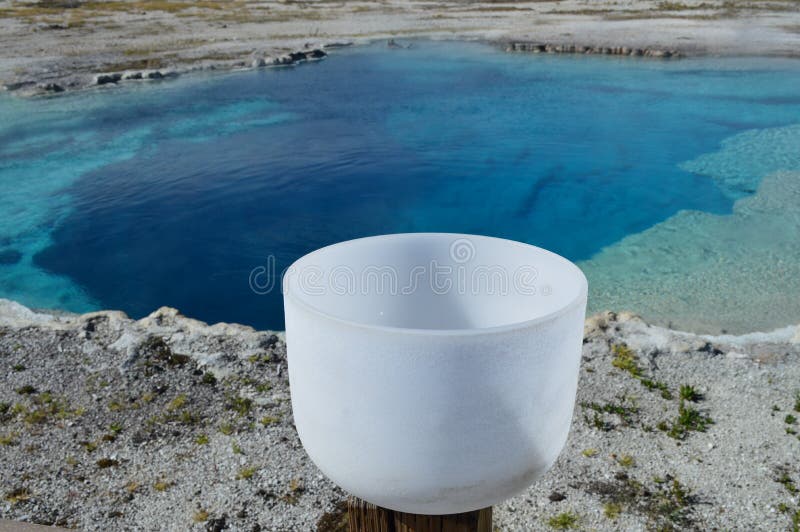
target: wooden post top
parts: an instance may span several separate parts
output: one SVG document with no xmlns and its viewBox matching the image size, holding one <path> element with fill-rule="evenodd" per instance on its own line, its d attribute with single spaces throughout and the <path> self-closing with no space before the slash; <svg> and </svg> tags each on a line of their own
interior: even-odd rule
<svg viewBox="0 0 800 532">
<path fill-rule="evenodd" d="M 433 516 L 412 514 L 386 509 L 351 496 L 348 501 L 349 532 L 492 532 L 492 507 L 465 513 Z"/>
</svg>

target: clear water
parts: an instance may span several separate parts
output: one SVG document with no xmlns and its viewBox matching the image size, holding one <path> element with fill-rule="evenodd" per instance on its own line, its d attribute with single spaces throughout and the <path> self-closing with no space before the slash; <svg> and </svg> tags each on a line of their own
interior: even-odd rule
<svg viewBox="0 0 800 532">
<path fill-rule="evenodd" d="M 0 295 L 29 305 L 79 311 L 113 307 L 138 317 L 166 304 L 202 320 L 242 322 L 263 328 L 282 328 L 282 301 L 279 291 L 257 296 L 249 287 L 249 272 L 274 255 L 278 272 L 304 253 L 335 241 L 388 232 L 447 231 L 496 235 L 544 246 L 579 262 L 591 280 L 590 309 L 631 309 L 654 321 L 706 332 L 762 330 L 800 322 L 800 62 L 780 59 L 692 59 L 669 61 L 624 58 L 512 55 L 481 44 L 419 42 L 410 50 L 387 50 L 383 44 L 342 51 L 321 62 L 288 69 L 273 69 L 209 76 L 41 100 L 0 99 Z"/>
</svg>

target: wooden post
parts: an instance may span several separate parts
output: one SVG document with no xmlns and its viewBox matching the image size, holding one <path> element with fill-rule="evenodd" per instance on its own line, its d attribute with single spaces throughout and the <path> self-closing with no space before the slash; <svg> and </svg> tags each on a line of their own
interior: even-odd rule
<svg viewBox="0 0 800 532">
<path fill-rule="evenodd" d="M 492 532 L 492 507 L 465 513 L 433 516 L 412 514 L 385 509 L 351 496 L 348 500 L 349 532 Z"/>
</svg>

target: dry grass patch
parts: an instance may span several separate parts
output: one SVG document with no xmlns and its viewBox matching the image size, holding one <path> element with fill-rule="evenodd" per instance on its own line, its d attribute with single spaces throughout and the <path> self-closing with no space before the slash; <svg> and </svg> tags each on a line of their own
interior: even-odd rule
<svg viewBox="0 0 800 532">
<path fill-rule="evenodd" d="M 128 61 L 123 61 L 104 65 L 95 70 L 101 70 L 109 72 L 118 72 L 130 70 L 147 70 L 158 69 L 166 67 L 167 63 L 163 58 L 155 57 L 136 59 Z"/>
<path fill-rule="evenodd" d="M 499 5 L 497 6 L 481 6 L 462 9 L 459 9 L 459 11 L 468 12 L 477 12 L 481 13 L 486 12 L 530 12 L 535 11 L 528 7 L 522 7 L 503 5 Z"/>
<path fill-rule="evenodd" d="M 35 2 L 25 1 L 14 1 L 9 8 L 0 9 L 0 18 L 17 18 L 31 23 L 44 21 L 40 17 L 61 17 L 58 21 L 63 21 L 72 26 L 84 25 L 87 21 L 110 16 L 116 13 L 124 13 L 135 14 L 151 12 L 159 12 L 185 16 L 198 16 L 210 11 L 217 13 L 219 19 L 225 18 L 229 12 L 234 14 L 247 7 L 246 2 L 239 0 L 94 0 L 87 1 L 68 0 L 39 0 Z"/>
</svg>

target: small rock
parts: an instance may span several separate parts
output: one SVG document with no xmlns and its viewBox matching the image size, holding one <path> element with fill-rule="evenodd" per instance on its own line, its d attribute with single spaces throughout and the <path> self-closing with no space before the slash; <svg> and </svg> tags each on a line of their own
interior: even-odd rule
<svg viewBox="0 0 800 532">
<path fill-rule="evenodd" d="M 593 335 L 599 335 L 604 333 L 609 327 L 610 323 L 616 320 L 616 314 L 609 312 L 604 312 L 589 317 L 585 320 L 584 329 L 584 337 L 588 338 Z"/>
<path fill-rule="evenodd" d="M 266 62 L 264 58 L 260 57 L 252 60 L 251 67 L 254 68 L 260 68 L 266 66 Z"/>
<path fill-rule="evenodd" d="M 95 76 L 94 83 L 97 85 L 103 85 L 111 83 L 117 83 L 122 79 L 122 75 L 119 73 L 113 73 L 111 74 L 99 74 Z"/>
<path fill-rule="evenodd" d="M 623 323 L 631 321 L 642 321 L 640 316 L 628 311 L 623 311 L 616 314 L 616 319 L 619 323 Z"/>
<path fill-rule="evenodd" d="M 713 345 L 709 342 L 705 342 L 697 351 L 700 352 L 706 353 L 712 356 L 716 356 L 720 355 L 724 352 Z"/>
<path fill-rule="evenodd" d="M 705 343 L 699 343 L 696 341 L 691 341 L 693 342 L 677 339 L 672 343 L 671 349 L 672 353 L 688 353 L 694 351 L 698 351 Z"/>
<path fill-rule="evenodd" d="M 205 528 L 207 532 L 221 532 L 228 528 L 227 521 L 227 515 L 220 516 L 221 517 L 209 520 L 206 524 Z"/>
<path fill-rule="evenodd" d="M 29 87 L 36 84 L 34 81 L 23 81 L 19 82 L 7 83 L 2 86 L 7 91 L 13 91 L 18 90 L 22 88 Z"/>
<path fill-rule="evenodd" d="M 327 53 L 320 49 L 313 49 L 305 54 L 307 58 L 314 59 L 321 59 L 327 56 Z"/>
<path fill-rule="evenodd" d="M 266 350 L 273 348 L 277 344 L 279 340 L 278 336 L 274 334 L 265 335 L 260 339 L 259 343 L 259 347 Z"/>
<path fill-rule="evenodd" d="M 339 42 L 327 43 L 323 45 L 323 48 L 329 49 L 333 49 L 346 47 L 354 45 L 352 41 L 347 41 L 345 42 Z"/>
<path fill-rule="evenodd" d="M 56 83 L 47 83 L 38 85 L 39 88 L 45 91 L 57 93 L 64 92 L 64 87 Z"/>
<path fill-rule="evenodd" d="M 272 60 L 272 64 L 276 66 L 290 65 L 293 61 L 291 57 L 288 55 L 285 55 L 276 57 Z"/>
<path fill-rule="evenodd" d="M 549 496 L 548 498 L 550 502 L 559 502 L 564 500 L 567 498 L 564 494 L 557 491 L 553 491 Z"/>
</svg>

